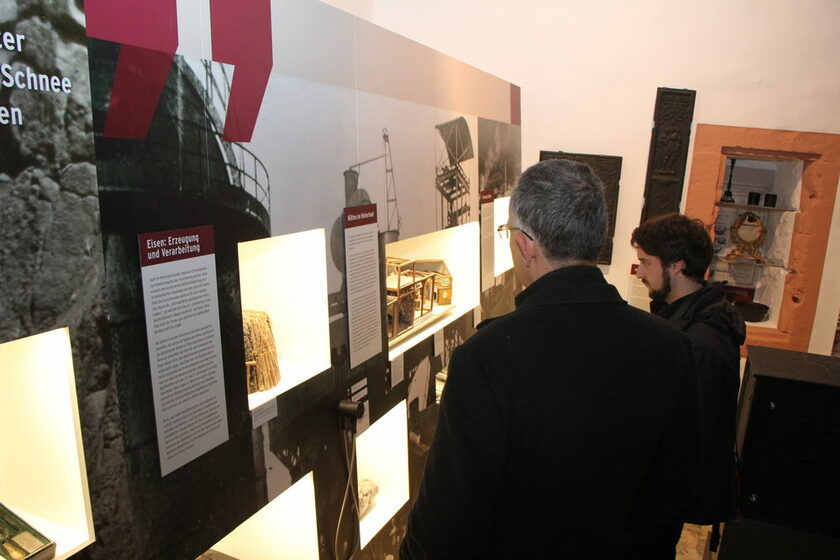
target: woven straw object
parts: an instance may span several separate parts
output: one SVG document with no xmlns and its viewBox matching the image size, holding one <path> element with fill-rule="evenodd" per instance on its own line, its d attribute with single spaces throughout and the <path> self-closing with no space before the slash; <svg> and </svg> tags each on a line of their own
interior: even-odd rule
<svg viewBox="0 0 840 560">
<path fill-rule="evenodd" d="M 277 385 L 280 380 L 280 369 L 270 319 L 267 313 L 253 310 L 243 310 L 243 321 L 244 345 L 249 394 L 269 389 Z"/>
</svg>

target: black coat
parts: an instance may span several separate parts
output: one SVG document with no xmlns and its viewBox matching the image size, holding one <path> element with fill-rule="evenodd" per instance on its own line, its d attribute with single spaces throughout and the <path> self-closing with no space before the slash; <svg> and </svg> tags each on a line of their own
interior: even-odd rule
<svg viewBox="0 0 840 560">
<path fill-rule="evenodd" d="M 687 334 L 691 343 L 700 385 L 701 409 L 703 416 L 704 470 L 699 483 L 699 499 L 688 511 L 684 521 L 697 524 L 710 524 L 725 521 L 735 515 L 735 429 L 737 402 L 740 383 L 740 345 L 744 343 L 746 332 L 745 324 L 738 311 L 726 298 L 719 283 L 706 283 L 703 288 L 668 305 L 652 304 L 653 311 Z"/>
<path fill-rule="evenodd" d="M 409 517 L 407 534 L 401 548 L 401 559 L 448 558 L 620 558 L 623 533 L 653 520 L 675 519 L 691 501 L 701 458 L 699 404 L 689 344 L 686 337 L 662 319 L 629 306 L 596 267 L 578 266 L 556 270 L 539 279 L 516 297 L 517 310 L 485 325 L 452 354 L 436 433 L 419 493 Z"/>
</svg>

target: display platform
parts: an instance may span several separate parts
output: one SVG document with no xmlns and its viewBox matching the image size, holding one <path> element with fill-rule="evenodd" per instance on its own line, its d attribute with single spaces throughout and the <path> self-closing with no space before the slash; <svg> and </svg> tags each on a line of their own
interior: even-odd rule
<svg viewBox="0 0 840 560">
<path fill-rule="evenodd" d="M 451 300 L 448 305 L 440 305 L 433 307 L 422 323 L 411 329 L 403 332 L 389 343 L 389 361 L 393 359 L 479 305 L 480 301 L 479 228 L 478 221 L 399 241 L 386 245 L 386 257 L 390 258 L 423 261 L 444 262 L 451 280 Z"/>
<path fill-rule="evenodd" d="M 376 494 L 370 500 L 370 506 L 360 520 L 361 549 L 365 547 L 371 540 L 391 519 L 409 499 L 408 452 L 407 408 L 406 401 L 402 401 L 394 407 L 356 438 L 358 489 L 369 488 L 370 480 L 377 487 Z"/>
<path fill-rule="evenodd" d="M 259 371 L 261 367 L 269 369 L 269 373 L 262 373 L 249 395 L 249 409 L 254 409 L 330 367 L 329 328 L 325 234 L 323 228 L 239 243 L 239 262 L 241 297 L 243 315 L 257 318 L 250 322 L 246 317 L 242 328 L 245 334 L 246 372 Z M 274 341 L 273 353 L 265 348 L 267 339 Z M 255 348 L 257 354 L 249 359 L 249 348 Z M 279 377 L 273 386 L 264 380 Z M 274 375 L 274 363 L 280 371 Z"/>
<path fill-rule="evenodd" d="M 238 560 L 319 560 L 318 538 L 313 473 L 309 472 L 294 484 L 243 523 L 211 548 L 211 552 L 218 552 Z"/>
<path fill-rule="evenodd" d="M 81 432 L 69 330 L 63 328 L 0 344 L 0 389 L 5 396 L 0 411 L 0 501 L 21 519 L 56 544 L 55 557 L 59 560 L 67 558 L 94 542 L 94 531 Z"/>
</svg>

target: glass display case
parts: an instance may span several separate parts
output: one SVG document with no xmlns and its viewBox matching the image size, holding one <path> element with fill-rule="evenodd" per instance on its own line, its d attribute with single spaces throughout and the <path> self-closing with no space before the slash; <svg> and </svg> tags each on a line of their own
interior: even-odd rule
<svg viewBox="0 0 840 560">
<path fill-rule="evenodd" d="M 389 360 L 405 351 L 479 305 L 480 292 L 479 237 L 479 222 L 470 223 L 399 241 L 386 245 L 386 307 L 389 336 Z"/>
<path fill-rule="evenodd" d="M 0 503 L 0 558 L 7 560 L 48 560 L 53 559 L 55 555 L 56 543 L 43 535 L 26 522 Z"/>
<path fill-rule="evenodd" d="M 330 368 L 329 329 L 325 237 L 323 228 L 308 231 L 240 243 L 238 248 L 244 343 L 246 362 L 243 368 L 248 378 L 250 410 L 254 409 L 304 381 Z"/>
<path fill-rule="evenodd" d="M 765 160 L 730 157 L 717 207 L 717 218 L 713 227 L 714 255 L 710 273 L 711 279 L 726 282 L 725 291 L 741 310 L 746 320 L 767 327 L 776 327 L 788 270 L 791 245 L 794 233 L 793 227 L 798 208 L 801 190 L 802 161 L 796 160 Z"/>
<path fill-rule="evenodd" d="M 409 499 L 407 409 L 406 401 L 402 401 L 389 411 L 357 437 L 356 446 L 358 487 L 361 495 L 362 489 L 376 488 L 375 492 L 366 489 L 369 505 L 360 520 L 361 549 L 365 547 L 370 541 L 391 519 Z"/>
<path fill-rule="evenodd" d="M 218 557 L 214 552 L 222 553 L 226 557 L 238 560 L 319 560 L 318 537 L 313 473 L 309 472 L 213 546 L 201 559 Z"/>
<path fill-rule="evenodd" d="M 0 410 L 0 503 L 55 545 L 55 557 L 60 560 L 69 557 L 94 542 L 94 530 L 80 425 L 69 329 L 63 328 L 0 344 L 0 390 L 4 397 Z"/>
<path fill-rule="evenodd" d="M 510 196 L 496 198 L 493 202 L 494 206 L 494 225 L 493 229 L 494 249 L 494 275 L 499 276 L 514 267 L 510 251 L 509 243 L 503 240 L 495 233 L 500 225 L 507 223 L 509 215 L 509 208 Z"/>
</svg>

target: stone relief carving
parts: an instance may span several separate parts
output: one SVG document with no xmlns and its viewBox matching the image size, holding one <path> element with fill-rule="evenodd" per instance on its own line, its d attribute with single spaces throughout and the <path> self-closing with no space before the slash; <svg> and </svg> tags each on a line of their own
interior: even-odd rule
<svg viewBox="0 0 840 560">
<path fill-rule="evenodd" d="M 645 189 L 645 201 L 641 221 L 657 216 L 678 211 L 682 193 L 695 96 L 695 91 L 689 90 L 659 88 L 657 94 Z"/>
</svg>

